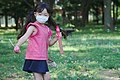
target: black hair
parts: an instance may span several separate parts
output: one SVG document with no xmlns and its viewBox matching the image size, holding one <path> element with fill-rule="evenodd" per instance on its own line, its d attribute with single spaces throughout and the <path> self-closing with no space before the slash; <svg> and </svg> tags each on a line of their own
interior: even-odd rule
<svg viewBox="0 0 120 80">
<path fill-rule="evenodd" d="M 57 25 L 54 20 L 53 20 L 51 16 L 53 12 L 53 11 L 49 6 L 47 3 L 41 2 L 39 3 L 34 7 L 32 11 L 30 11 L 26 18 L 26 20 L 25 24 L 22 28 L 19 35 L 18 34 L 17 39 L 21 38 L 26 32 L 26 26 L 31 22 L 35 22 L 36 20 L 35 15 L 34 17 L 34 12 L 42 12 L 45 8 L 50 15 L 49 18 L 47 22 L 48 22 L 48 25 L 56 27 Z"/>
</svg>

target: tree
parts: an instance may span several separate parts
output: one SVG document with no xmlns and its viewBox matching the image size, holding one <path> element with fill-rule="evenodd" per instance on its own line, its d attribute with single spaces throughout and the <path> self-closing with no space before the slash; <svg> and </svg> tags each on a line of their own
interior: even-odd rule
<svg viewBox="0 0 120 80">
<path fill-rule="evenodd" d="M 88 21 L 88 13 L 94 0 L 81 0 L 81 9 L 82 17 L 81 21 L 81 25 L 83 28 Z"/>
<path fill-rule="evenodd" d="M 118 16 L 118 7 L 120 4 L 120 0 L 112 0 L 113 2 L 113 22 L 115 26 Z"/>
<path fill-rule="evenodd" d="M 18 19 L 20 18 L 24 18 L 27 14 L 27 12 L 32 8 L 27 5 L 26 4 L 24 1 L 25 0 L 16 0 L 18 1 L 14 0 L 1 0 L 0 2 L 0 6 L 1 4 L 2 6 L 0 10 L 6 17 L 6 21 L 5 19 L 6 23 L 6 28 L 8 23 L 7 22 L 7 16 L 10 16 L 15 19 L 16 27 L 15 27 L 17 31 L 18 29 Z M 32 3 L 34 3 L 30 0 L 29 0 L 31 4 Z"/>
<path fill-rule="evenodd" d="M 114 30 L 113 23 L 111 15 L 111 0 L 104 0 L 104 22 L 105 30 L 108 29 L 113 31 Z"/>
<path fill-rule="evenodd" d="M 52 9 L 53 7 L 54 2 L 55 4 L 55 0 L 34 0 L 34 3 L 35 5 L 40 2 L 45 2 L 49 4 Z"/>
</svg>

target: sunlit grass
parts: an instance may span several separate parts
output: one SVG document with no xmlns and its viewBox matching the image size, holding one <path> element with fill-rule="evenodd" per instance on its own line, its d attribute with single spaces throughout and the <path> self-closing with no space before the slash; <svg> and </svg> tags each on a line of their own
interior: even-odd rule
<svg viewBox="0 0 120 80">
<path fill-rule="evenodd" d="M 67 40 L 63 39 L 64 54 L 60 54 L 59 52 L 58 43 L 53 46 L 49 48 L 49 57 L 57 63 L 58 65 L 56 68 L 50 67 L 50 72 L 52 80 L 101 80 L 99 76 L 99 71 L 106 70 L 115 70 L 119 72 L 115 75 L 119 75 L 120 73 L 120 39 L 119 32 L 115 32 L 107 33 L 105 32 L 100 28 L 99 27 L 94 29 L 93 28 L 89 28 L 84 30 L 82 29 L 79 31 L 73 33 L 72 36 L 68 36 Z M 17 32 L 14 31 L 16 30 L 1 31 L 0 29 L 0 37 L 1 35 L 0 42 L 0 79 L 6 80 L 4 79 L 23 80 L 32 80 L 32 74 L 29 74 L 22 71 L 22 66 L 24 62 L 25 52 L 26 49 L 25 48 L 27 45 L 27 41 L 21 48 L 21 54 L 14 54 L 13 52 L 13 48 L 9 42 L 9 38 L 15 43 L 17 42 L 16 37 Z"/>
</svg>

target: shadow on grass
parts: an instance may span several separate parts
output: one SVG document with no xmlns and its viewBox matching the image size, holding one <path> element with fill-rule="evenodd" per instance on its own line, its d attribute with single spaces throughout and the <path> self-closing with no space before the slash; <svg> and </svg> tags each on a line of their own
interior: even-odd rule
<svg viewBox="0 0 120 80">
<path fill-rule="evenodd" d="M 93 30 L 93 32 L 91 28 L 91 30 L 82 31 L 73 33 L 73 35 L 68 37 L 68 39 L 67 40 L 63 40 L 64 49 L 65 53 L 63 55 L 59 53 L 59 49 L 57 44 L 56 44 L 52 47 L 50 47 L 49 53 L 49 57 L 57 63 L 58 65 L 56 68 L 50 67 L 49 66 L 52 79 L 50 80 L 105 80 L 100 78 L 98 75 L 103 74 L 99 71 L 105 72 L 102 70 L 111 70 L 113 69 L 119 71 L 120 65 L 119 63 L 120 59 L 120 45 L 119 47 L 120 41 L 119 43 L 120 38 L 117 33 L 113 33 L 109 34 L 110 33 L 98 32 L 102 30 Z M 10 35 L 8 31 L 7 33 L 3 34 L 2 37 L 3 41 L 1 42 L 0 43 L 0 76 L 1 80 L 9 79 L 22 80 L 32 80 L 32 75 L 24 72 L 22 70 L 22 66 L 24 62 L 25 50 L 25 46 L 27 45 L 23 45 L 21 48 L 22 53 L 18 55 L 13 53 L 13 49 L 11 45 L 8 41 L 8 38 L 12 38 L 14 39 L 13 42 L 16 42 L 15 36 L 11 31 Z"/>
</svg>

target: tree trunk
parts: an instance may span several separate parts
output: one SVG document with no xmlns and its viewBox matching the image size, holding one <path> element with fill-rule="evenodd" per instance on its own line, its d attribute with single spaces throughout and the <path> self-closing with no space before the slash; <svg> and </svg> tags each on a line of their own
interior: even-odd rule
<svg viewBox="0 0 120 80">
<path fill-rule="evenodd" d="M 5 26 L 7 29 L 8 25 L 8 17 L 6 12 L 5 14 Z"/>
<path fill-rule="evenodd" d="M 5 17 L 5 26 L 7 29 L 8 25 L 8 16 L 6 6 L 4 11 Z"/>
<path fill-rule="evenodd" d="M 1 20 L 0 20 L 0 27 L 1 27 Z M 1 18 L 0 18 L 1 19 Z"/>
<path fill-rule="evenodd" d="M 109 30 L 108 29 L 113 31 L 114 29 L 112 20 L 111 15 L 111 0 L 104 0 L 104 24 L 105 30 Z"/>
<path fill-rule="evenodd" d="M 104 2 L 102 2 L 102 23 L 104 26 Z"/>
<path fill-rule="evenodd" d="M 16 26 L 15 27 L 16 31 L 18 31 L 18 20 L 19 18 L 16 14 L 15 17 L 14 16 Z"/>
<path fill-rule="evenodd" d="M 63 9 L 63 15 L 62 13 L 63 23 L 62 21 L 63 25 L 65 24 L 66 12 L 64 8 Z"/>
<path fill-rule="evenodd" d="M 93 0 L 82 0 L 81 5 L 81 11 L 82 15 L 81 13 L 82 17 L 81 22 L 81 26 L 84 27 L 88 21 L 88 15 L 89 11 L 92 1 Z"/>
<path fill-rule="evenodd" d="M 118 15 L 118 5 L 116 5 L 116 16 L 115 20 L 117 21 Z"/>
<path fill-rule="evenodd" d="M 78 11 L 77 6 L 75 6 L 74 17 L 75 15 L 75 25 L 79 27 L 79 24 L 77 15 Z"/>
<path fill-rule="evenodd" d="M 116 19 L 115 10 L 115 4 L 113 4 L 113 22 L 114 26 L 116 22 L 115 17 Z"/>
<path fill-rule="evenodd" d="M 93 8 L 95 9 L 95 15 L 96 19 L 95 21 L 98 25 L 99 23 L 99 15 L 100 11 L 99 13 L 99 7 L 97 6 Z"/>
</svg>

